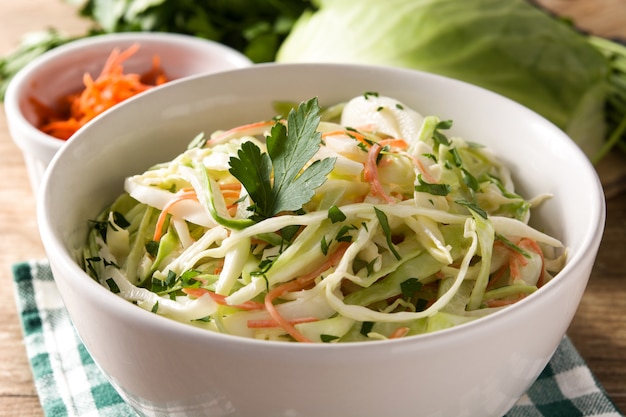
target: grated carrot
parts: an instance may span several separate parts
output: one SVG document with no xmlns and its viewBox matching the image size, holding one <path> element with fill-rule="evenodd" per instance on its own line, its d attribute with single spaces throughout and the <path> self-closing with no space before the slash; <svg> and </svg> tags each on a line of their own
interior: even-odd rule
<svg viewBox="0 0 626 417">
<path fill-rule="evenodd" d="M 380 182 L 377 163 L 379 154 L 383 148 L 380 144 L 376 143 L 369 150 L 363 174 L 366 181 L 369 182 L 372 194 L 382 198 L 389 204 L 395 204 L 396 201 L 389 195 L 384 190 Z"/>
<path fill-rule="evenodd" d="M 546 274 L 545 263 L 545 258 L 542 250 L 536 241 L 528 238 L 522 238 L 518 245 L 524 249 L 533 251 L 539 255 L 541 259 L 542 265 L 541 270 L 541 274 L 537 282 L 537 287 L 542 287 L 545 283 Z"/>
<path fill-rule="evenodd" d="M 174 196 L 163 208 L 158 217 L 153 237 L 153 240 L 158 242 L 161 238 L 166 218 L 174 204 L 184 200 L 198 200 L 196 192 L 192 189 L 183 189 L 174 195 Z"/>
<path fill-rule="evenodd" d="M 261 310 L 264 308 L 264 304 L 259 302 L 251 301 L 247 301 L 243 303 L 234 305 L 228 304 L 226 301 L 226 296 L 215 293 L 204 288 L 187 287 L 182 289 L 183 292 L 188 295 L 197 298 L 199 298 L 207 294 L 218 304 L 223 306 L 227 306 L 244 310 Z"/>
<path fill-rule="evenodd" d="M 517 297 L 513 298 L 503 299 L 497 299 L 489 300 L 485 301 L 485 305 L 490 308 L 498 307 L 502 307 L 506 306 L 511 305 L 525 298 L 527 294 L 518 294 Z"/>
<path fill-rule="evenodd" d="M 207 141 L 207 146 L 218 144 L 236 137 L 247 136 L 253 136 L 261 134 L 273 126 L 277 122 L 273 120 L 263 121 L 246 124 L 224 131 L 213 137 Z"/>
<path fill-rule="evenodd" d="M 405 150 L 407 149 L 409 145 L 408 144 L 405 140 L 401 139 L 390 138 L 388 139 L 384 139 L 379 142 L 379 144 L 383 147 L 387 146 L 400 149 Z"/>
<path fill-rule="evenodd" d="M 275 328 L 280 326 L 279 323 L 272 319 L 266 320 L 260 319 L 258 320 L 248 320 L 247 325 L 248 328 Z M 319 319 L 315 317 L 304 317 L 302 318 L 291 319 L 287 321 L 293 325 L 304 323 L 309 323 L 319 321 Z"/>
<path fill-rule="evenodd" d="M 393 339 L 400 338 L 405 336 L 409 333 L 410 329 L 409 327 L 397 327 L 399 328 L 395 329 L 389 337 L 389 339 Z"/>
<path fill-rule="evenodd" d="M 34 98 L 29 99 L 34 106 L 40 118 L 39 129 L 45 133 L 63 140 L 69 139 L 78 129 L 103 112 L 127 99 L 156 86 L 167 82 L 168 79 L 160 65 L 160 58 L 154 57 L 152 61 L 152 68 L 143 75 L 130 73 L 124 74 L 123 63 L 138 51 L 140 45 L 134 44 L 122 52 L 118 47 L 112 51 L 97 78 L 93 79 L 91 75 L 86 72 L 83 76 L 84 89 L 79 92 L 70 94 L 60 98 L 57 109 L 53 109 Z"/>
</svg>

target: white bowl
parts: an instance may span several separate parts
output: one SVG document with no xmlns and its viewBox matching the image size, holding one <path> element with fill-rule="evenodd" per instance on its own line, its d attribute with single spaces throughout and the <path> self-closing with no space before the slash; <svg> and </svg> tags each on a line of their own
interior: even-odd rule
<svg viewBox="0 0 626 417">
<path fill-rule="evenodd" d="M 569 325 L 583 293 L 601 238 L 604 221 L 604 197 L 595 171 L 579 148 L 553 124 L 518 104 L 480 88 L 438 76 L 408 70 L 333 64 L 265 64 L 257 66 L 179 81 L 129 101 L 84 127 L 55 158 L 43 181 L 38 217 L 42 237 L 57 283 L 72 320 L 91 355 L 123 397 L 142 415 L 292 417 L 444 416 L 501 417 L 529 387 L 548 362 Z M 533 295 L 490 316 L 443 331 L 398 340 L 345 344 L 297 344 L 253 340 L 205 331 L 149 313 L 116 296 L 87 276 L 76 263 L 76 251 L 85 245 L 88 222 L 121 192 L 124 178 L 177 155 L 196 134 L 273 116 L 273 100 L 299 101 L 318 96 L 321 104 L 332 104 L 361 94 L 370 90 L 396 98 L 424 114 L 434 114 L 454 121 L 453 133 L 490 146 L 510 167 L 522 193 L 528 196 L 546 192 L 555 196 L 534 213 L 535 224 L 569 246 L 569 260 L 560 274 Z"/>
<path fill-rule="evenodd" d="M 39 117 L 30 99 L 35 98 L 47 106 L 55 107 L 60 98 L 83 88 L 83 74 L 89 73 L 95 78 L 100 72 L 107 58 L 115 47 L 123 50 L 136 43 L 140 45 L 139 50 L 123 64 L 125 73 L 144 73 L 152 67 L 153 56 L 158 55 L 162 67 L 169 78 L 176 79 L 188 76 L 237 68 L 252 65 L 251 61 L 242 54 L 217 42 L 179 34 L 135 32 L 102 35 L 77 40 L 58 47 L 35 59 L 18 72 L 7 88 L 4 104 L 10 133 L 14 141 L 22 151 L 33 188 L 36 192 L 44 171 L 54 155 L 66 142 L 42 132 L 37 127 Z"/>
</svg>

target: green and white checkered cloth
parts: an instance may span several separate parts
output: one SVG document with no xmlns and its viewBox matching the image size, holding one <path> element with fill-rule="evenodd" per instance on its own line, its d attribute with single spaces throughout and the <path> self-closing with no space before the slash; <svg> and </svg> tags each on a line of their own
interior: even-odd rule
<svg viewBox="0 0 626 417">
<path fill-rule="evenodd" d="M 26 348 L 40 400 L 46 417 L 97 417 L 101 416 L 132 417 L 137 415 L 123 401 L 95 364 L 78 337 L 63 305 L 47 261 L 30 261 L 14 265 L 13 270 L 16 300 L 22 323 Z M 617 409 L 593 375 L 569 339 L 565 337 L 548 365 L 527 392 L 508 413 L 505 417 L 625 417 Z"/>
</svg>

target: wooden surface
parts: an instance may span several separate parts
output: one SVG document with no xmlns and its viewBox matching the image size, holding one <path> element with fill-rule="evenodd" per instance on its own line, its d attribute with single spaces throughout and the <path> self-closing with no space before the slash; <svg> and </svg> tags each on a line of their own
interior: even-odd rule
<svg viewBox="0 0 626 417">
<path fill-rule="evenodd" d="M 42 417 L 42 413 L 26 356 L 14 300 L 11 267 L 14 263 L 31 258 L 44 258 L 44 253 L 39 238 L 35 216 L 35 203 L 20 152 L 10 139 L 2 106 L 0 106 L 0 256 L 0 363 L 0 416 Z M 604 238 L 588 288 L 568 333 L 595 375 L 621 410 L 626 410 L 626 192 L 607 199 L 607 223 Z M 74 9 L 59 0 L 0 0 L 0 56 L 14 48 L 24 33 L 51 25 L 71 33 L 83 33 L 85 23 L 76 17 Z M 541 0 L 539 2 L 580 22 L 585 28 L 601 35 L 626 37 L 626 2 L 622 0 Z M 599 171 L 613 194 L 622 187 L 616 187 L 618 178 L 626 164 L 626 156 L 614 154 L 599 167 Z"/>
<path fill-rule="evenodd" d="M 579 29 L 598 35 L 610 38 L 617 38 L 626 39 L 626 2 L 623 0 L 532 0 L 536 3 L 564 17 L 571 18 Z"/>
</svg>

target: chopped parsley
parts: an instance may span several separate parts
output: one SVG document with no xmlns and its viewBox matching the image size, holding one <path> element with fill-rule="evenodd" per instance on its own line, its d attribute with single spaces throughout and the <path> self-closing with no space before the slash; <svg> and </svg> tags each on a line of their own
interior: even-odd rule
<svg viewBox="0 0 626 417">
<path fill-rule="evenodd" d="M 414 187 L 415 191 L 428 193 L 434 195 L 441 196 L 445 196 L 452 192 L 452 187 L 448 184 L 435 184 L 427 183 L 422 177 L 419 173 L 418 178 L 420 183 Z"/>
<path fill-rule="evenodd" d="M 120 293 L 120 290 L 118 286 L 113 278 L 108 278 L 106 281 L 106 283 L 109 288 L 111 292 L 116 293 Z"/>
<path fill-rule="evenodd" d="M 362 335 L 367 337 L 370 332 L 372 331 L 374 324 L 375 323 L 370 321 L 366 321 L 364 322 L 363 322 L 361 327 L 360 332 Z"/>
<path fill-rule="evenodd" d="M 432 136 L 435 142 L 442 145 L 448 146 L 451 144 L 449 140 L 440 130 L 449 130 L 452 126 L 452 120 L 446 120 L 444 121 L 440 121 L 436 126 Z"/>
<path fill-rule="evenodd" d="M 320 337 L 321 341 L 324 343 L 329 343 L 335 340 L 339 340 L 339 336 L 325 334 L 321 334 Z"/>
<path fill-rule="evenodd" d="M 389 249 L 397 260 L 400 260 L 401 258 L 400 254 L 397 251 L 394 244 L 393 245 L 391 231 L 386 214 L 378 208 L 374 207 L 375 212 L 385 235 L 387 243 Z"/>
<path fill-rule="evenodd" d="M 485 210 L 484 210 L 475 203 L 463 200 L 456 200 L 455 202 L 460 205 L 465 206 L 465 207 L 479 215 L 485 219 L 489 218 L 488 217 L 488 216 Z"/>
<path fill-rule="evenodd" d="M 334 168 L 335 158 L 328 158 L 316 161 L 304 168 L 319 149 L 321 142 L 321 133 L 316 130 L 320 121 L 318 99 L 314 98 L 300 104 L 297 109 L 289 112 L 287 126 L 279 122 L 274 124 L 267 139 L 267 153 L 262 153 L 259 147 L 251 141 L 243 143 L 236 157 L 231 157 L 229 172 L 240 181 L 254 203 L 250 208 L 253 213 L 251 218 L 256 221 L 270 218 L 282 212 L 298 211 L 314 196 L 315 190 L 327 180 L 327 174 Z"/>
<path fill-rule="evenodd" d="M 400 283 L 401 292 L 404 298 L 408 299 L 412 298 L 422 287 L 424 285 L 416 278 L 410 278 Z"/>
<path fill-rule="evenodd" d="M 346 216 L 338 207 L 334 206 L 333 206 L 328 209 L 328 218 L 332 221 L 330 222 L 334 223 L 340 222 L 346 220 Z"/>
</svg>

